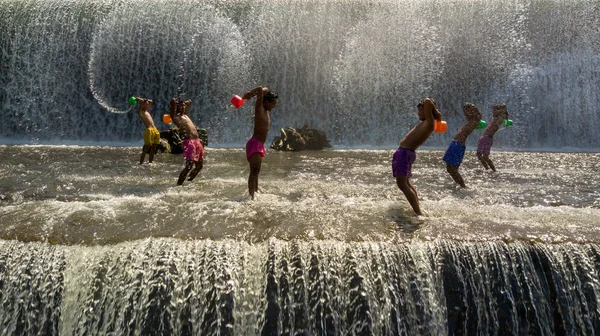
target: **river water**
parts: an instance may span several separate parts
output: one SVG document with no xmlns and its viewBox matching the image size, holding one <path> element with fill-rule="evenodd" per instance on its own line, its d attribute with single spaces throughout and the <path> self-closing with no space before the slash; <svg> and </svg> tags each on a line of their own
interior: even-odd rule
<svg viewBox="0 0 600 336">
<path fill-rule="evenodd" d="M 390 175 L 393 149 L 366 149 L 289 152 L 269 151 L 263 162 L 257 198 L 252 202 L 247 192 L 248 165 L 242 148 L 206 148 L 205 168 L 196 180 L 177 187 L 176 180 L 183 163 L 182 155 L 158 154 L 153 164 L 138 165 L 139 147 L 63 146 L 14 146 L 0 146 L 0 290 L 0 321 L 3 335 L 398 335 L 482 334 L 587 335 L 599 332 L 600 212 L 600 153 L 567 153 L 496 151 L 491 154 L 499 172 L 485 172 L 471 152 L 467 152 L 461 171 L 469 188 L 457 188 L 445 171 L 440 150 L 420 149 L 412 177 L 427 217 L 416 217 Z"/>
</svg>

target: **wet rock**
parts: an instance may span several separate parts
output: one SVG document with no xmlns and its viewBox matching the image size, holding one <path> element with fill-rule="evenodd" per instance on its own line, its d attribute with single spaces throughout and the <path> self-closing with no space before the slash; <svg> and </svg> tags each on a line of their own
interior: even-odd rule
<svg viewBox="0 0 600 336">
<path fill-rule="evenodd" d="M 331 146 L 324 132 L 304 126 L 303 128 L 297 129 L 289 127 L 280 129 L 280 136 L 275 137 L 271 144 L 270 148 L 277 150 L 291 151 L 312 150 L 321 150 L 325 148 L 330 148 Z"/>
</svg>

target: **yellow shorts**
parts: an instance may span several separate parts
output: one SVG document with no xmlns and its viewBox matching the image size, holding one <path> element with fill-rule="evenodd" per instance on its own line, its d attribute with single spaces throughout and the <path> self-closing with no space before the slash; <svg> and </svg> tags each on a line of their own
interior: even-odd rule
<svg viewBox="0 0 600 336">
<path fill-rule="evenodd" d="M 144 145 L 158 145 L 160 142 L 160 133 L 157 128 L 153 127 L 149 127 L 148 129 L 147 127 L 144 133 Z"/>
</svg>

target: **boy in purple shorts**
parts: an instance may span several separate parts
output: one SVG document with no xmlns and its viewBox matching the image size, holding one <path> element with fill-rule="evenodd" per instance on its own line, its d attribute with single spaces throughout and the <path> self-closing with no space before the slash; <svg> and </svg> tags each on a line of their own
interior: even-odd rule
<svg viewBox="0 0 600 336">
<path fill-rule="evenodd" d="M 409 131 L 400 143 L 400 146 L 393 156 L 392 165 L 393 176 L 396 178 L 396 184 L 403 193 L 417 215 L 424 215 L 420 207 L 416 190 L 409 180 L 412 175 L 412 165 L 416 158 L 415 150 L 426 141 L 434 129 L 434 120 L 441 121 L 442 117 L 433 100 L 429 98 L 426 98 L 417 105 L 418 111 L 418 118 L 422 121 Z"/>
<path fill-rule="evenodd" d="M 180 133 L 184 136 L 184 156 L 186 161 L 184 169 L 180 173 L 177 184 L 182 185 L 186 178 L 190 182 L 196 177 L 203 167 L 204 149 L 200 140 L 197 129 L 189 117 L 189 111 L 192 101 L 190 100 L 184 101 L 179 97 L 171 99 L 170 104 L 169 113 L 173 121 L 178 128 Z"/>
<path fill-rule="evenodd" d="M 466 147 L 466 139 L 475 129 L 482 117 L 476 106 L 471 103 L 465 103 L 463 106 L 463 110 L 466 120 L 461 126 L 455 136 L 452 142 L 448 148 L 443 158 L 446 163 L 447 171 L 451 176 L 461 187 L 466 188 L 466 186 L 462 177 L 458 171 L 458 169 L 463 160 Z"/>
<path fill-rule="evenodd" d="M 496 171 L 495 167 L 489 156 L 493 142 L 493 137 L 495 133 L 499 130 L 500 126 L 508 116 L 507 108 L 505 104 L 498 104 L 493 106 L 493 118 L 489 123 L 483 134 L 479 140 L 477 146 L 477 156 L 481 163 L 482 163 L 486 170 L 491 168 L 493 172 L 497 172 Z"/>
<path fill-rule="evenodd" d="M 248 182 L 248 192 L 253 200 L 256 191 L 258 190 L 258 177 L 261 167 L 262 159 L 265 155 L 265 150 L 264 146 L 270 126 L 270 117 L 269 112 L 276 106 L 278 98 L 277 94 L 261 86 L 259 86 L 254 89 L 243 94 L 242 97 L 245 100 L 257 97 L 254 110 L 254 129 L 252 137 L 248 141 L 246 145 L 246 157 L 250 166 L 250 172 Z"/>
</svg>

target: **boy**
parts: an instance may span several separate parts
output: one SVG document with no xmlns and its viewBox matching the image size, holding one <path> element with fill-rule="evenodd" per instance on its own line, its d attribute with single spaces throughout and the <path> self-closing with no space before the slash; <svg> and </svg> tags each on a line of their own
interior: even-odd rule
<svg viewBox="0 0 600 336">
<path fill-rule="evenodd" d="M 418 111 L 418 118 L 422 121 L 409 131 L 400 143 L 398 150 L 394 153 L 392 163 L 393 176 L 396 178 L 396 183 L 399 188 L 404 194 L 416 214 L 420 216 L 424 214 L 419 205 L 418 196 L 416 190 L 409 180 L 412 175 L 412 165 L 416 158 L 415 150 L 426 141 L 434 129 L 434 120 L 441 121 L 442 117 L 433 100 L 429 98 L 426 98 L 417 105 Z"/>
<path fill-rule="evenodd" d="M 265 155 L 265 150 L 264 146 L 270 126 L 270 117 L 269 112 L 276 106 L 278 98 L 277 94 L 269 90 L 265 87 L 259 86 L 254 89 L 243 94 L 242 98 L 246 100 L 255 96 L 257 97 L 254 110 L 254 129 L 252 137 L 248 141 L 246 145 L 246 157 L 250 167 L 250 172 L 248 182 L 248 190 L 252 200 L 254 198 L 255 193 L 258 189 L 258 177 L 261 167 L 262 159 Z"/>
<path fill-rule="evenodd" d="M 507 108 L 505 104 L 497 104 L 493 106 L 493 117 L 478 142 L 477 147 L 477 156 L 481 163 L 482 163 L 486 170 L 491 168 L 493 172 L 496 172 L 493 162 L 490 160 L 489 156 L 493 142 L 493 138 L 494 134 L 498 131 L 500 126 L 508 116 Z"/>
<path fill-rule="evenodd" d="M 139 164 L 143 164 L 144 160 L 146 154 L 149 154 L 149 163 L 152 163 L 155 154 L 157 150 L 157 146 L 160 142 L 160 133 L 154 124 L 152 117 L 149 112 L 153 102 L 152 100 L 139 97 L 134 98 L 138 104 L 137 113 L 143 123 L 146 127 L 144 134 L 144 144 L 143 146 Z"/>
<path fill-rule="evenodd" d="M 463 110 L 466 120 L 461 126 L 455 136 L 452 142 L 448 148 L 443 158 L 446 163 L 446 167 L 448 172 L 457 184 L 458 183 L 463 188 L 467 188 L 462 177 L 458 171 L 458 169 L 463 160 L 466 147 L 466 139 L 476 128 L 482 116 L 475 105 L 471 103 L 465 103 L 463 106 Z"/>
<path fill-rule="evenodd" d="M 204 149 L 200 140 L 196 127 L 188 116 L 192 101 L 190 100 L 184 101 L 179 97 L 170 99 L 169 114 L 180 132 L 184 138 L 183 146 L 184 148 L 185 166 L 179 176 L 177 184 L 182 186 L 186 178 L 190 182 L 196 177 L 203 167 Z"/>
</svg>

